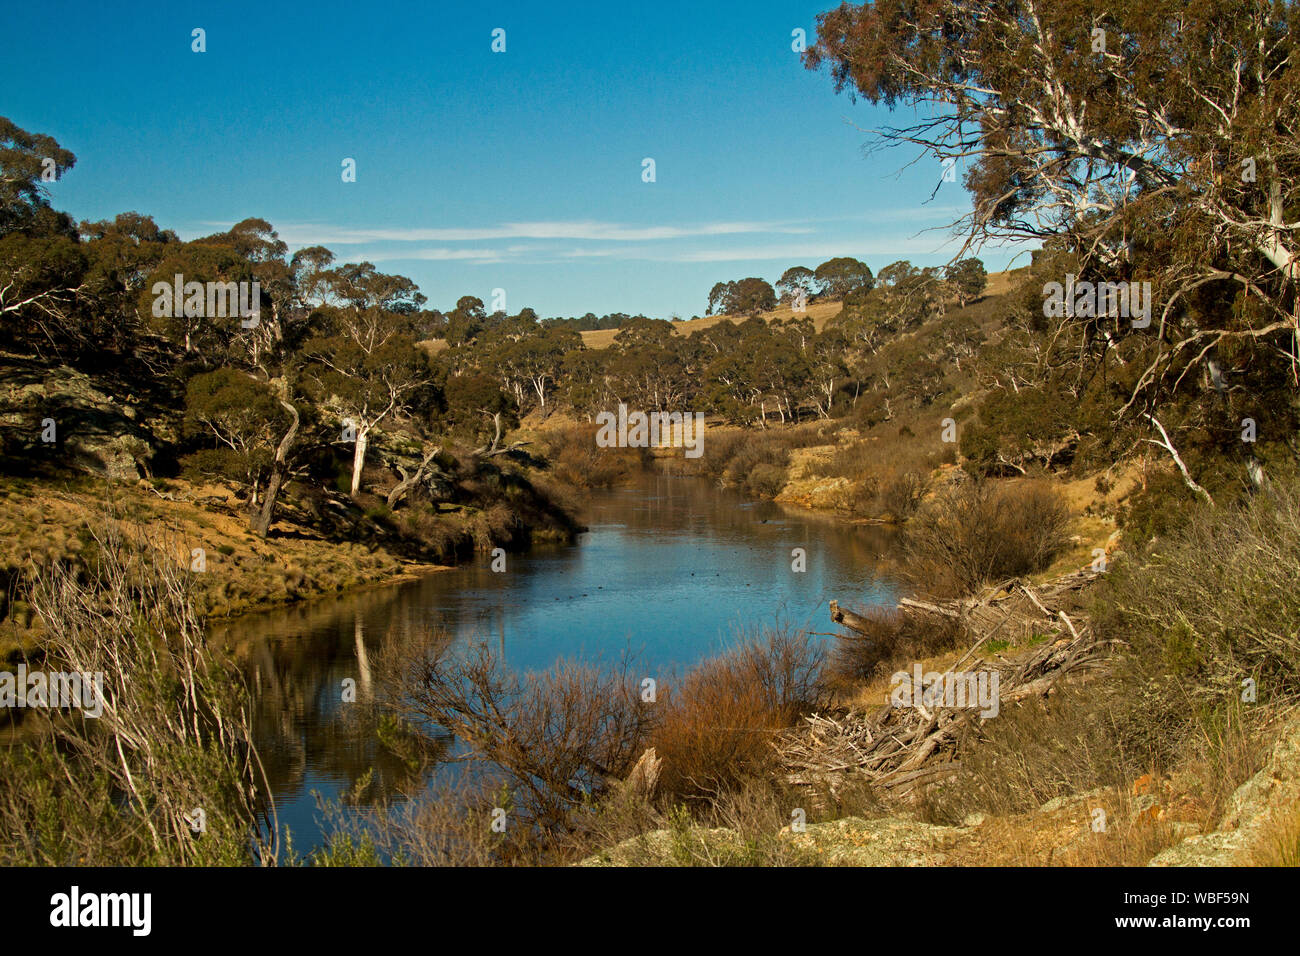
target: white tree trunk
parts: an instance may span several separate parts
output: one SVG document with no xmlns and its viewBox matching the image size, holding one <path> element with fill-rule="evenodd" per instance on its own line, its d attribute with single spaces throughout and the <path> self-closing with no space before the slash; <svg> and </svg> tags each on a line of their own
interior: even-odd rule
<svg viewBox="0 0 1300 956">
<path fill-rule="evenodd" d="M 351 494 L 354 498 L 359 492 L 362 474 L 368 443 L 368 429 L 359 429 L 355 441 L 351 489 Z"/>
</svg>

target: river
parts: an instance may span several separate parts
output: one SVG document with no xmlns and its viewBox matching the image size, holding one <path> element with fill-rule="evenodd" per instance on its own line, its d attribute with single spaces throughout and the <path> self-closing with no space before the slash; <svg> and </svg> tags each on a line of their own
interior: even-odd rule
<svg viewBox="0 0 1300 956">
<path fill-rule="evenodd" d="M 385 636 L 420 634 L 442 627 L 459 643 L 492 641 L 512 668 L 544 669 L 560 658 L 613 661 L 627 648 L 635 652 L 639 671 L 652 676 L 687 667 L 770 625 L 830 632 L 827 603 L 832 598 L 859 609 L 890 600 L 894 592 L 879 570 L 894 548 L 894 532 L 884 527 L 851 525 L 769 502 L 753 502 L 705 481 L 654 472 L 621 489 L 585 492 L 582 519 L 589 529 L 572 545 L 547 545 L 506 557 L 504 571 L 493 571 L 490 556 L 415 580 L 246 616 L 212 627 L 214 640 L 233 646 L 247 670 L 254 696 L 256 741 L 268 771 L 282 826 L 290 827 L 297 852 L 313 849 L 321 839 L 316 796 L 335 799 L 370 769 L 375 773 L 369 800 L 390 795 L 410 771 L 378 741 L 370 710 L 343 701 L 344 680 L 353 680 L 362 701 L 371 687 L 373 661 Z M 796 549 L 804 549 L 806 570 L 796 571 Z M 447 754 L 455 753 L 455 741 L 444 739 Z"/>
</svg>

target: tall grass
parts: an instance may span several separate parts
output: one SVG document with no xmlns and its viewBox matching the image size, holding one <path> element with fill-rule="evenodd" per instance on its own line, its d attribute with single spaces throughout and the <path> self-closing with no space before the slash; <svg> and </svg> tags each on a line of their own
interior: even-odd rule
<svg viewBox="0 0 1300 956">
<path fill-rule="evenodd" d="M 1300 486 L 1277 486 L 1241 506 L 1205 509 L 1150 550 L 1117 564 L 1101 585 L 1091 608 L 1092 626 L 1119 650 L 1109 672 L 1085 682 L 1060 685 L 1048 700 L 1027 700 L 968 730 L 959 773 L 948 785 L 930 790 L 927 804 L 934 818 L 949 823 L 974 810 L 1012 813 L 1030 811 L 1050 798 L 1102 789 L 1123 797 L 1141 775 L 1177 777 L 1202 829 L 1213 829 L 1228 808 L 1232 792 L 1261 768 L 1274 715 L 1291 709 L 1300 695 L 1300 599 L 1291 584 L 1300 574 Z M 1173 840 L 1171 833 L 1132 828 L 1086 852 L 1084 862 L 1133 863 Z M 1277 846 L 1259 851 L 1261 860 L 1294 858 L 1294 821 L 1282 812 L 1269 830 Z"/>
<path fill-rule="evenodd" d="M 23 743 L 0 750 L 0 858 L 5 865 L 231 865 L 276 862 L 277 831 L 267 782 L 251 736 L 248 696 L 237 667 L 208 649 L 192 597 L 192 578 L 176 561 L 178 542 L 154 542 L 111 521 L 90 531 L 92 546 L 79 566 L 62 562 L 35 570 L 28 599 L 43 624 L 37 654 L 27 660 L 29 669 L 103 675 L 102 715 L 87 718 L 78 709 L 25 711 L 18 732 Z"/>
</svg>

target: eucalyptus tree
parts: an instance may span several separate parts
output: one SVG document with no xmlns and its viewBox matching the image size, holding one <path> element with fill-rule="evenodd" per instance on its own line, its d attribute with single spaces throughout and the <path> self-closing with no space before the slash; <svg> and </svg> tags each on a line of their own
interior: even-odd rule
<svg viewBox="0 0 1300 956">
<path fill-rule="evenodd" d="M 1154 315 L 1133 319 L 1114 307 L 1082 309 L 1057 323 L 1069 346 L 1122 375 L 1124 394 L 1111 413 L 1111 428 L 1135 428 L 1134 439 L 1165 448 L 1194 492 L 1196 484 L 1158 417 L 1163 407 L 1192 401 L 1206 408 L 1231 405 L 1241 394 L 1262 394 L 1280 379 L 1300 387 L 1300 235 L 1300 60 L 1300 9 L 1290 0 L 967 0 L 879 0 L 869 4 L 844 4 L 818 17 L 818 42 L 804 54 L 809 68 L 829 67 L 836 87 L 917 118 L 882 130 L 872 147 L 907 146 L 934 163 L 936 189 L 944 172 L 962 164 L 972 211 L 955 224 L 971 249 L 990 241 L 1063 241 L 1071 271 L 1056 283 L 1150 282 Z"/>
<path fill-rule="evenodd" d="M 377 304 L 366 307 L 324 308 L 317 313 L 320 330 L 305 343 L 307 390 L 340 422 L 340 442 L 353 444 L 350 492 L 354 497 L 359 493 L 369 443 L 379 426 L 404 416 L 418 397 L 431 386 L 435 378 L 426 353 L 417 343 L 410 316 L 389 310 Z"/>
<path fill-rule="evenodd" d="M 49 185 L 75 166 L 76 157 L 48 135 L 30 133 L 0 116 L 0 327 L 0 336 L 15 345 L 34 350 L 93 345 L 92 337 L 80 326 L 79 304 L 88 263 L 71 218 L 51 207 Z"/>
<path fill-rule="evenodd" d="M 871 270 L 865 263 L 850 257 L 836 257 L 821 263 L 814 271 L 814 277 L 819 286 L 819 293 L 825 297 L 841 299 L 853 292 L 867 292 L 872 288 L 874 280 Z"/>
<path fill-rule="evenodd" d="M 25 131 L 5 117 L 0 117 L 0 237 L 19 232 L 34 237 L 60 235 L 74 239 L 75 229 L 71 220 L 66 214 L 52 210 L 48 183 L 55 182 L 76 165 L 76 158 L 73 153 L 61 147 L 52 136 Z"/>
<path fill-rule="evenodd" d="M 967 257 L 945 267 L 944 277 L 962 307 L 982 296 L 987 285 L 987 274 L 983 261 L 974 257 Z"/>
<path fill-rule="evenodd" d="M 803 266 L 794 266 L 785 270 L 775 286 L 775 291 L 781 302 L 786 303 L 793 301 L 801 292 L 807 302 L 814 298 L 820 287 L 813 270 Z"/>
</svg>

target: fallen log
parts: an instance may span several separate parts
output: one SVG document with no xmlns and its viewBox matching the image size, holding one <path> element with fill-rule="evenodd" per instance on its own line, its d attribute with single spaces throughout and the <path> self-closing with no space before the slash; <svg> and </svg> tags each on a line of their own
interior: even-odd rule
<svg viewBox="0 0 1300 956">
<path fill-rule="evenodd" d="M 1017 578 L 1000 584 L 977 599 L 933 603 L 912 599 L 900 600 L 897 613 L 937 614 L 960 620 L 971 641 L 942 677 L 969 667 L 996 673 L 999 702 L 1010 706 L 1051 693 L 1062 678 L 1072 674 L 1086 680 L 1105 665 L 1111 642 L 1098 637 L 1078 608 L 1073 596 L 1099 575 L 1086 569 L 1034 588 Z M 954 771 L 962 748 L 969 741 L 963 729 L 973 726 L 976 708 L 926 700 L 924 705 L 893 706 L 892 697 L 877 709 L 808 717 L 806 728 L 780 734 L 774 742 L 790 783 L 815 789 L 809 800 L 815 801 L 846 778 L 859 778 L 893 798 L 914 796 L 913 791 Z M 1027 647 L 1013 658 L 981 651 L 995 635 L 1019 626 L 1048 640 Z M 842 634 L 844 640 L 859 640 L 858 635 L 873 636 L 872 618 L 849 611 L 830 601 L 831 619 L 857 635 Z"/>
<path fill-rule="evenodd" d="M 1028 585 L 1021 584 L 1021 589 L 1033 604 L 1046 618 L 1051 619 L 1053 615 L 1040 601 Z"/>
<path fill-rule="evenodd" d="M 829 604 L 831 620 L 836 623 L 869 637 L 874 635 L 869 629 L 870 623 L 869 619 L 848 610 L 840 608 L 836 600 L 831 600 Z"/>
<path fill-rule="evenodd" d="M 444 446 L 438 445 L 424 454 L 423 459 L 413 474 L 408 475 L 406 471 L 399 463 L 394 466 L 401 476 L 401 480 L 388 494 L 386 503 L 389 509 L 394 509 L 399 502 L 415 487 L 425 479 L 426 474 L 432 471 L 436 475 L 443 475 L 435 466 L 430 466 L 441 453 Z"/>
<path fill-rule="evenodd" d="M 957 619 L 961 619 L 962 615 L 960 611 L 912 599 L 904 598 L 898 601 L 899 608 L 910 608 L 932 613 L 946 616 Z"/>
</svg>

